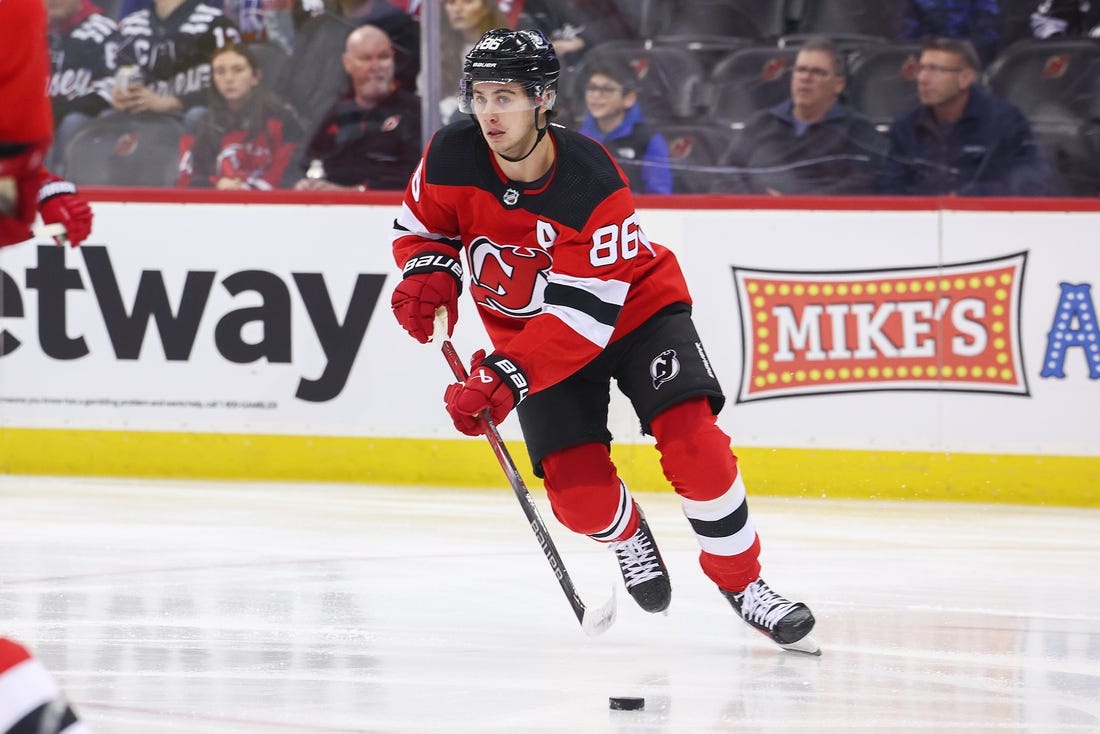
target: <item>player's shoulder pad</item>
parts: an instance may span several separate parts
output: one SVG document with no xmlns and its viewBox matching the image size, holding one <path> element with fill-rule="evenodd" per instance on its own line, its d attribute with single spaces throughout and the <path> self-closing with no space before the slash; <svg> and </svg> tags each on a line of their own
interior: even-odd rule
<svg viewBox="0 0 1100 734">
<path fill-rule="evenodd" d="M 469 185 L 475 169 L 475 161 L 487 157 L 487 146 L 476 123 L 470 119 L 463 119 L 444 126 L 433 135 L 426 155 L 425 180 L 430 183 L 445 185 Z"/>
<path fill-rule="evenodd" d="M 601 144 L 585 135 L 555 124 L 551 128 L 558 145 L 558 176 L 571 183 L 575 181 L 578 188 L 586 189 L 599 200 L 626 186 L 610 154 Z"/>
</svg>

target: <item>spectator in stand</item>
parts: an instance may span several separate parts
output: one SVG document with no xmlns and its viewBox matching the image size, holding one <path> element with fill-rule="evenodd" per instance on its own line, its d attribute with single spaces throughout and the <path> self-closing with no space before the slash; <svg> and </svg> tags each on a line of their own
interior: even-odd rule
<svg viewBox="0 0 1100 734">
<path fill-rule="evenodd" d="M 565 67 L 576 66 L 586 50 L 606 41 L 638 38 L 638 33 L 631 19 L 624 14 L 622 8 L 615 0 L 526 0 L 520 20 L 521 27 L 541 30 L 550 40 L 559 59 Z"/>
<path fill-rule="evenodd" d="M 485 32 L 492 29 L 509 27 L 507 16 L 499 9 L 496 0 L 441 0 L 446 20 L 440 31 L 441 82 L 443 93 L 440 103 L 441 118 L 444 124 L 452 121 L 457 110 L 458 102 L 455 94 L 466 55 Z"/>
<path fill-rule="evenodd" d="M 291 170 L 290 164 L 305 134 L 295 111 L 261 85 L 262 72 L 255 56 L 247 47 L 231 44 L 217 50 L 211 60 L 213 80 L 209 107 L 198 123 L 196 135 L 187 135 L 181 140 L 180 185 L 234 190 L 245 189 L 270 190 L 291 185 L 296 177 L 286 180 Z"/>
<path fill-rule="evenodd" d="M 279 88 L 282 96 L 296 109 L 306 122 L 307 131 L 314 131 L 320 114 L 329 109 L 347 86 L 342 50 L 350 33 L 356 28 L 367 24 L 381 29 L 387 34 L 395 51 L 395 75 L 404 89 L 415 90 L 420 67 L 420 27 L 416 19 L 385 0 L 328 0 L 329 7 L 304 23 L 295 35 L 293 50 L 283 84 Z"/>
<path fill-rule="evenodd" d="M 89 0 L 45 0 L 49 23 L 48 39 L 52 67 L 48 90 L 54 117 L 54 143 L 47 165 L 59 173 L 66 145 L 76 130 L 88 120 L 111 109 L 111 92 L 114 72 L 111 66 L 117 53 L 120 39 L 117 24 Z"/>
<path fill-rule="evenodd" d="M 154 0 L 152 6 L 124 17 L 120 24 L 121 42 L 118 57 L 118 69 L 112 94 L 112 106 L 119 111 L 130 114 L 148 112 L 173 113 L 182 115 L 185 127 L 191 129 L 204 112 L 210 88 L 210 60 L 215 50 L 229 43 L 240 43 L 238 29 L 217 9 L 205 4 L 203 0 Z M 139 78 L 129 79 L 130 73 L 139 74 Z"/>
<path fill-rule="evenodd" d="M 1032 32 L 1035 38 L 1042 39 L 1083 37 L 1100 38 L 1100 0 L 1044 0 L 1037 5 L 1030 18 Z"/>
<path fill-rule="evenodd" d="M 1000 44 L 1001 10 L 999 0 L 909 0 L 904 17 L 901 38 L 911 41 L 921 41 L 932 38 L 944 37 L 968 40 L 973 44 L 981 61 L 986 64 L 993 60 Z"/>
<path fill-rule="evenodd" d="M 800 48 L 791 74 L 789 99 L 767 110 L 761 111 L 748 120 L 729 161 L 742 170 L 733 175 L 728 190 L 737 193 L 802 194 L 870 194 L 880 170 L 884 145 L 872 122 L 839 101 L 846 84 L 846 67 L 844 55 L 833 41 L 823 36 L 809 38 Z"/>
<path fill-rule="evenodd" d="M 376 26 L 364 25 L 355 30 L 347 39 L 343 61 L 351 83 L 350 88 L 330 109 L 306 149 L 304 161 L 310 163 L 306 175 L 294 187 L 299 190 L 363 190 L 370 189 L 397 190 L 404 188 L 421 155 L 421 102 L 416 94 L 401 87 L 395 77 L 395 53 L 388 35 Z"/>
<path fill-rule="evenodd" d="M 1029 196 L 1051 194 L 1052 172 L 1022 112 L 1008 102 L 992 96 L 975 85 L 981 70 L 977 55 L 971 43 L 957 39 L 939 38 L 924 43 L 917 70 L 918 92 L 921 104 L 913 110 L 898 117 L 891 126 L 889 152 L 881 188 L 884 193 L 928 195 Z"/>
<path fill-rule="evenodd" d="M 585 101 L 587 112 L 579 131 L 603 144 L 615 158 L 629 179 L 633 193 L 672 194 L 672 176 L 669 166 L 669 155 L 666 140 L 645 122 L 638 100 L 636 76 L 628 66 L 616 63 L 609 59 L 590 65 L 585 88 Z"/>
</svg>

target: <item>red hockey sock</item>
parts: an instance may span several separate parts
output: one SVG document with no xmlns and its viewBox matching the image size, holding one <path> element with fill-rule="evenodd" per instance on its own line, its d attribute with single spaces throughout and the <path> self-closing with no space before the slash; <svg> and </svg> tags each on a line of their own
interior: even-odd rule
<svg viewBox="0 0 1100 734">
<path fill-rule="evenodd" d="M 652 423 L 664 473 L 680 496 L 684 513 L 691 524 L 701 548 L 700 564 L 705 574 L 723 590 L 740 591 L 760 575 L 760 544 L 750 517 L 743 483 L 740 479 L 736 456 L 731 451 L 729 437 L 719 428 L 706 400 L 699 398 L 676 405 L 656 417 Z"/>
<path fill-rule="evenodd" d="M 664 474 L 681 497 L 699 501 L 715 499 L 725 493 L 733 483 L 737 475 L 737 460 L 730 448 L 730 439 L 717 425 L 706 398 L 699 397 L 679 404 L 663 412 L 652 421 L 652 431 L 657 440 L 657 448 L 661 455 L 661 464 Z"/>
<path fill-rule="evenodd" d="M 545 476 L 544 483 L 554 514 L 563 525 L 575 532 L 585 534 L 604 542 L 630 537 L 637 529 L 638 517 L 631 494 L 619 479 L 606 446 L 596 443 L 587 443 L 550 454 L 541 460 Z"/>
</svg>

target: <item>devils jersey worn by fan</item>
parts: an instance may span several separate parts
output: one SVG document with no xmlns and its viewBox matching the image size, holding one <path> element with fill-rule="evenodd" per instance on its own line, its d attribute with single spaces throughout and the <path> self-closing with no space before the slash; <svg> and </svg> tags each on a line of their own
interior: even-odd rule
<svg viewBox="0 0 1100 734">
<path fill-rule="evenodd" d="M 548 133 L 557 150 L 554 166 L 544 179 L 527 185 L 510 181 L 503 175 L 475 123 L 461 120 L 438 131 L 410 181 L 394 231 L 394 256 L 400 268 L 416 254 L 436 252 L 454 255 L 465 248 L 470 274 L 470 289 L 495 348 L 524 366 L 533 393 L 557 383 L 591 361 L 608 344 L 629 333 L 666 305 L 692 302 L 678 263 L 667 249 L 649 241 L 640 226 L 625 176 L 604 148 L 587 137 L 554 125 Z"/>
<path fill-rule="evenodd" d="M 35 143 L 48 146 L 52 137 L 53 123 L 49 103 L 44 94 L 44 85 L 49 73 L 49 64 L 46 40 L 46 14 L 43 0 L 0 0 L 0 111 L 0 146 Z"/>
<path fill-rule="evenodd" d="M 186 108 L 205 104 L 211 81 L 210 59 L 214 50 L 231 42 L 240 43 L 239 31 L 219 9 L 205 4 L 200 0 L 186 0 L 162 20 L 151 7 L 128 14 L 119 24 L 122 39 L 118 57 L 118 66 L 137 65 L 144 71 L 146 85 L 158 94 L 178 97 Z"/>
<path fill-rule="evenodd" d="M 119 43 L 119 35 L 116 23 L 88 0 L 83 0 L 79 9 L 68 18 L 51 22 L 49 30 L 49 46 L 52 68 L 48 91 L 58 121 L 71 112 L 94 116 L 110 107 L 112 79 Z"/>
</svg>

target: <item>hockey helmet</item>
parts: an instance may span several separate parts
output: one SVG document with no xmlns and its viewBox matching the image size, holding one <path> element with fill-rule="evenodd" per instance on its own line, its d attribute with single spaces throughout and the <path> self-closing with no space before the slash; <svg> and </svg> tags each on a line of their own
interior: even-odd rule
<svg viewBox="0 0 1100 734">
<path fill-rule="evenodd" d="M 461 112 L 472 113 L 473 86 L 477 82 L 491 81 L 501 83 L 518 82 L 524 85 L 535 105 L 551 111 L 555 101 L 560 64 L 552 46 L 543 33 L 537 30 L 513 30 L 500 28 L 487 31 L 466 56 L 459 85 L 459 104 Z"/>
</svg>

